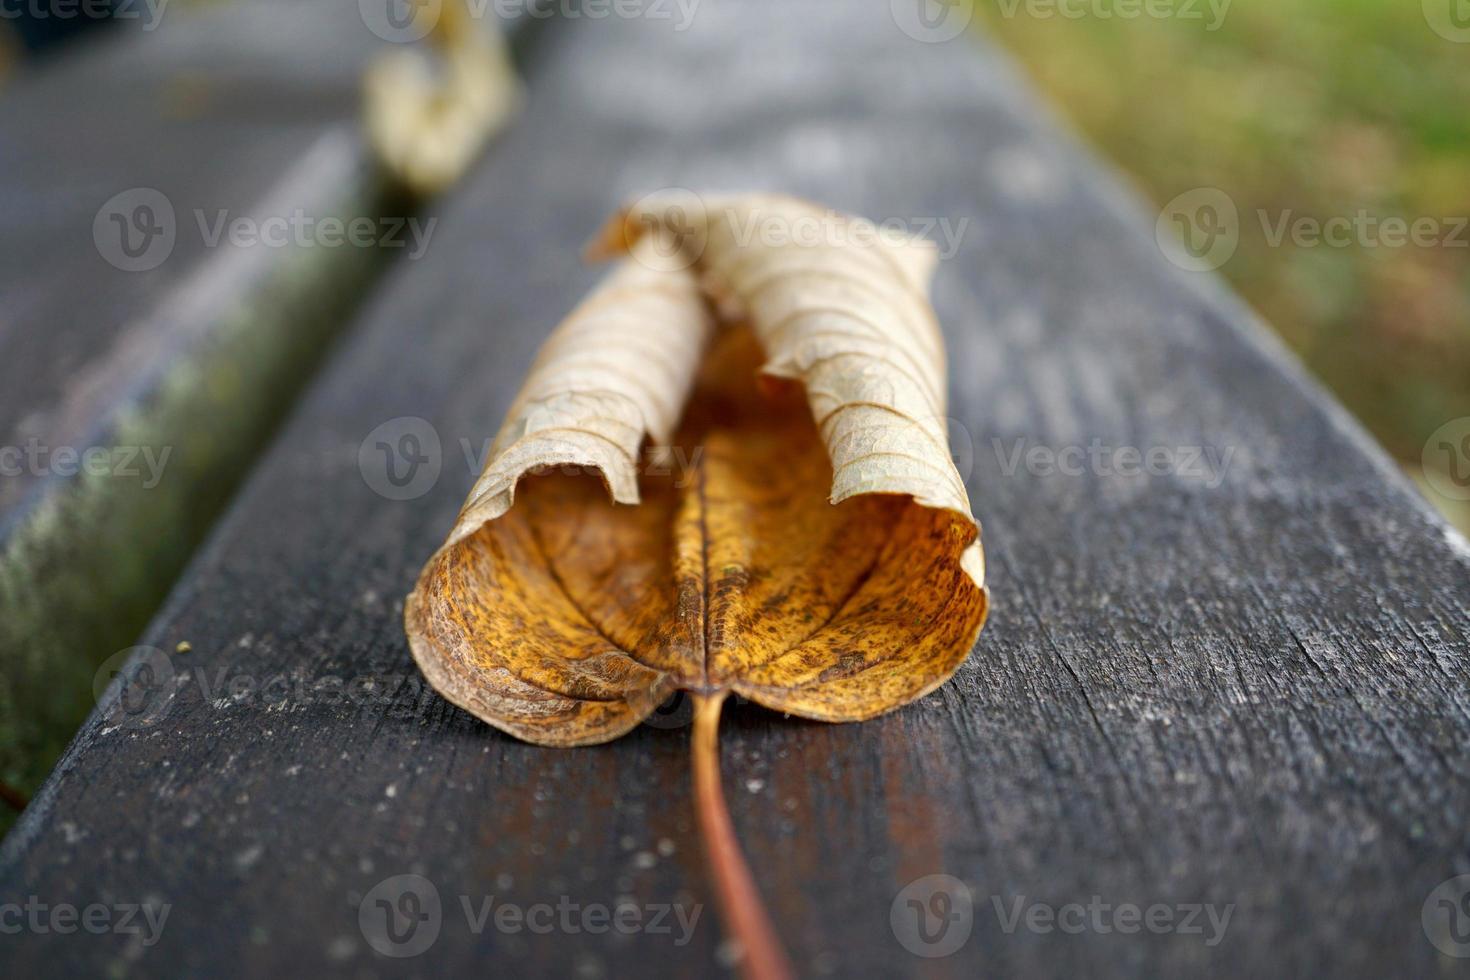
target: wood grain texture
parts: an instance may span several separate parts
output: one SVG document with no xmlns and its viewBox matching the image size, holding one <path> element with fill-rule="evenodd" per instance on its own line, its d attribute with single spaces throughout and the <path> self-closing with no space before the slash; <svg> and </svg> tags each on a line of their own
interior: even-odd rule
<svg viewBox="0 0 1470 980">
<path fill-rule="evenodd" d="M 381 45 L 351 9 L 269 0 L 208 12 L 164 8 L 153 30 L 103 31 L 4 93 L 0 167 L 7 219 L 0 226 L 0 680 L 0 780 L 34 790 L 91 708 L 91 680 L 99 664 L 144 627 L 313 367 L 388 250 L 359 248 L 231 246 L 222 221 L 348 218 L 401 211 L 354 130 L 361 69 Z M 174 242 L 151 269 L 118 268 L 117 232 L 104 210 L 127 220 L 140 202 L 152 208 L 159 228 L 171 223 Z M 81 471 L 77 455 L 105 452 L 100 472 Z M 133 245 L 148 241 L 129 227 Z"/>
<path fill-rule="evenodd" d="M 48 438 L 93 424 L 99 403 L 127 382 L 108 383 L 105 361 L 118 359 L 129 337 L 166 331 L 150 314 L 211 256 L 192 212 L 249 216 L 327 131 L 354 121 L 359 109 L 359 76 L 366 61 L 381 45 L 352 13 L 351 21 L 325 4 L 261 0 L 210 13 L 165 8 L 156 28 L 100 31 L 32 75 L 21 76 L 4 92 L 5 134 L 0 143 L 0 182 L 8 215 L 0 234 L 0 296 L 4 297 L 5 330 L 0 333 L 0 434 L 7 442 L 38 432 Z M 137 187 L 154 188 L 170 199 L 180 226 L 172 253 L 153 271 L 131 272 L 111 266 L 93 242 L 94 217 L 113 195 Z M 0 489 L 0 502 L 9 506 L 25 488 L 9 480 Z"/>
<path fill-rule="evenodd" d="M 431 257 L 399 267 L 214 534 L 144 639 L 171 652 L 178 688 L 129 726 L 105 702 L 0 852 L 0 902 L 170 902 L 174 908 L 156 946 L 114 935 L 6 936 L 0 957 L 11 976 L 109 970 L 119 975 L 709 975 L 719 964 L 713 910 L 705 909 L 687 946 L 664 934 L 474 932 L 460 904 L 711 902 L 691 815 L 687 734 L 677 712 L 608 746 L 559 752 L 512 742 L 424 690 L 401 630 L 401 601 L 479 470 L 463 456 L 487 445 L 539 343 L 594 279 L 575 248 L 615 204 L 658 186 L 782 190 L 873 217 L 970 219 L 965 236 L 936 276 L 962 467 L 985 536 L 994 610 L 980 645 L 949 686 L 901 712 L 863 725 L 822 726 L 730 704 L 722 740 L 732 817 L 800 973 L 821 976 L 1430 976 L 1462 965 L 1438 954 L 1420 927 L 1420 908 L 1437 883 L 1470 869 L 1468 547 L 1428 510 L 1358 429 L 1218 286 L 1168 266 L 1154 246 L 1147 212 L 1056 131 L 999 56 L 963 41 L 921 45 L 896 29 L 884 3 L 704 0 L 689 31 L 651 20 L 570 20 L 548 34 L 531 71 L 528 111 L 474 180 L 450 201 Z M 1192 934 L 1005 931 L 999 914 L 1024 901 L 1234 905 L 1223 942 Z M 889 908 L 907 883 L 937 872 L 962 878 L 974 896 L 973 934 L 953 957 L 919 959 L 894 937 Z M 429 951 L 409 960 L 374 953 L 359 926 L 359 906 L 381 881 L 403 873 L 429 878 L 442 901 L 441 931 Z M 377 425 L 405 415 L 432 422 L 443 451 L 433 488 L 413 500 L 386 500 L 367 485 L 358 449 Z M 1230 460 L 1218 482 L 1187 467 L 1148 479 L 1008 465 L 1014 447 L 1087 448 L 1204 448 Z M 356 682 L 354 699 L 331 695 L 331 678 Z"/>
</svg>

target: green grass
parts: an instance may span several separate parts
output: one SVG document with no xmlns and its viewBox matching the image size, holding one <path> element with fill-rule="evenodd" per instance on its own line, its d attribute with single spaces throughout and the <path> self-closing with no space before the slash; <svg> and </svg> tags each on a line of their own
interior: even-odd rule
<svg viewBox="0 0 1470 980">
<path fill-rule="evenodd" d="M 1034 16 L 1024 1 L 974 0 L 978 22 L 1017 56 L 1052 100 L 1161 205 L 1195 186 L 1217 187 L 1231 196 L 1240 213 L 1240 247 L 1220 270 L 1416 478 L 1425 441 L 1445 421 L 1470 415 L 1470 226 L 1458 231 L 1461 247 L 1301 244 L 1271 242 L 1259 213 L 1273 224 L 1286 214 L 1324 219 L 1359 214 L 1435 219 L 1441 236 L 1456 229 L 1455 217 L 1470 216 L 1470 43 L 1453 43 L 1432 31 L 1418 0 L 1234 0 L 1214 32 L 1205 18 L 1101 19 L 1090 11 L 1118 7 L 1107 0 L 1072 0 L 1071 9 L 1089 12 L 1079 18 Z M 1464 504 L 1429 493 L 1463 529 L 1470 521 Z"/>
</svg>

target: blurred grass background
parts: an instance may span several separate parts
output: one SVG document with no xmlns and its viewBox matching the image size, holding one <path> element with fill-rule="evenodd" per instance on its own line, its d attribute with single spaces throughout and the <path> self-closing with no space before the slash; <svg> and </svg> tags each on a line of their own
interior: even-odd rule
<svg viewBox="0 0 1470 980">
<path fill-rule="evenodd" d="M 1386 247 L 1272 244 L 1258 213 L 1274 226 L 1287 213 L 1321 219 L 1359 214 L 1438 219 L 1446 236 L 1470 213 L 1470 44 L 1452 42 L 1431 29 L 1420 0 L 1233 0 L 1217 21 L 1206 1 L 1173 0 L 1170 9 L 1197 11 L 1197 17 L 1100 17 L 1127 5 L 1104 0 L 1072 0 L 1067 9 L 1084 15 L 1064 18 L 1054 5 L 1005 0 L 972 0 L 978 24 L 1016 56 L 1051 100 L 1160 206 L 1187 190 L 1208 185 L 1233 197 L 1240 214 L 1240 247 L 1220 270 L 1461 528 L 1470 532 L 1470 506 L 1425 487 L 1420 466 L 1426 439 L 1445 422 L 1470 414 L 1470 227 L 1458 228 L 1458 245 Z"/>
</svg>

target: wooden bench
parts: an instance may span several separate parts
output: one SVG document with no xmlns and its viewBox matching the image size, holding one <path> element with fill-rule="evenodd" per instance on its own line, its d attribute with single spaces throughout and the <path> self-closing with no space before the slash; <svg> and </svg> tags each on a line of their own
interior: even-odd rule
<svg viewBox="0 0 1470 980">
<path fill-rule="evenodd" d="M 0 493 L 0 780 L 29 787 L 40 781 L 92 705 L 92 676 L 108 651 L 128 645 L 147 622 L 372 275 L 376 249 L 232 247 L 218 222 L 292 215 L 370 217 L 390 207 L 387 191 L 355 131 L 363 66 L 382 44 L 366 32 L 350 32 L 323 6 L 288 5 L 272 1 L 198 14 L 175 10 L 148 31 L 126 21 L 13 84 L 0 101 L 8 128 L 0 169 L 9 213 L 0 230 L 0 446 L 6 447 Z"/>
<path fill-rule="evenodd" d="M 260 0 L 197 12 L 159 7 L 156 22 L 127 19 L 6 90 L 0 106 L 16 137 L 0 151 L 0 175 L 11 211 L 0 240 L 0 575 L 0 786 L 28 790 L 39 784 L 94 703 L 92 678 L 105 657 L 136 639 L 384 262 L 419 246 L 410 233 L 434 223 L 374 159 L 358 129 L 365 68 L 393 46 L 371 33 L 357 14 L 332 4 Z M 374 244 L 323 228 L 370 222 Z"/>
<path fill-rule="evenodd" d="M 144 975 L 704 975 L 731 961 L 709 907 L 686 938 L 672 917 L 669 932 L 496 926 L 500 905 L 696 910 L 713 899 L 692 822 L 686 743 L 677 711 L 609 746 L 567 751 L 532 748 L 494 732 L 424 689 L 403 639 L 402 598 L 455 515 L 479 459 L 542 338 L 597 277 L 577 256 L 602 217 L 626 199 L 662 187 L 783 190 L 882 220 L 966 222 L 938 276 L 936 302 L 949 345 L 953 428 L 985 538 L 995 610 L 972 656 L 951 684 L 909 708 L 864 725 L 822 726 L 736 705 L 726 721 L 724 764 L 733 817 L 780 932 L 803 976 L 1427 975 L 1452 967 L 1420 922 L 1440 883 L 1467 871 L 1470 548 L 1421 501 L 1378 449 L 1217 281 L 1169 265 L 1155 244 L 1149 210 L 1056 128 L 1001 54 L 969 37 L 929 44 L 902 31 L 887 5 L 834 0 L 704 0 L 687 31 L 653 18 L 564 18 L 528 54 L 526 111 L 469 180 L 447 197 L 429 253 L 393 267 L 145 633 L 141 655 L 165 689 L 128 716 L 114 685 L 0 850 L 0 905 L 142 903 L 171 913 L 151 946 L 136 935 L 33 932 L 0 945 L 7 975 L 111 971 Z M 358 918 L 365 904 L 402 897 L 399 875 L 427 878 L 440 902 L 428 948 L 412 959 L 383 955 Z M 371 447 L 407 432 L 438 438 L 420 494 L 395 500 Z M 909 898 L 932 899 L 935 875 L 968 933 L 948 957 L 945 931 L 913 932 Z M 1119 906 L 1167 910 L 1168 929 L 1119 915 Z M 1153 450 L 1161 472 L 1131 476 Z"/>
</svg>

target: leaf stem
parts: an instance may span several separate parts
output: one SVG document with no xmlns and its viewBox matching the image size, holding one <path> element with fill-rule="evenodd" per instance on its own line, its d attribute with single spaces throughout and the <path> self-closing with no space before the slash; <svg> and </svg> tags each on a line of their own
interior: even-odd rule
<svg viewBox="0 0 1470 980">
<path fill-rule="evenodd" d="M 707 858 L 715 882 L 725 932 L 742 947 L 741 973 L 745 980 L 787 980 L 795 975 L 757 889 L 735 833 L 721 785 L 717 732 L 725 691 L 710 695 L 694 695 L 694 716 L 692 755 L 696 810 Z"/>
</svg>

